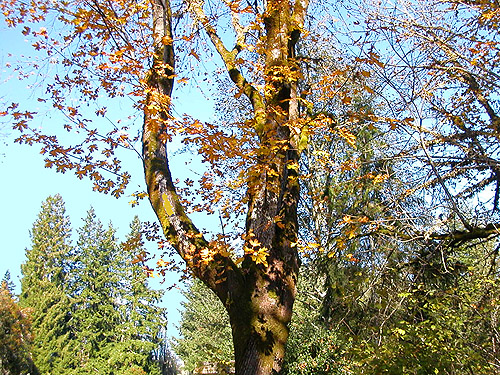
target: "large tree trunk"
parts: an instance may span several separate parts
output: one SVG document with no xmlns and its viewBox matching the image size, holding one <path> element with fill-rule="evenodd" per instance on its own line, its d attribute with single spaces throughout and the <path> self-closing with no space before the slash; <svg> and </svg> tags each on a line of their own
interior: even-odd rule
<svg viewBox="0 0 500 375">
<path fill-rule="evenodd" d="M 169 109 L 173 83 L 173 55 L 170 8 L 168 0 L 155 0 L 153 8 L 154 30 L 157 41 L 154 66 L 148 78 L 148 94 L 146 99 L 143 138 L 144 169 L 150 201 L 168 240 L 186 262 L 190 271 L 216 293 L 228 311 L 232 328 L 237 375 L 263 375 L 280 373 L 282 365 L 296 291 L 298 270 L 297 237 L 297 206 L 299 196 L 297 134 L 298 107 L 297 94 L 298 65 L 294 58 L 294 51 L 304 19 L 308 0 L 296 0 L 293 8 L 288 1 L 268 0 L 266 11 L 263 16 L 266 34 L 265 73 L 266 88 L 264 94 L 246 81 L 235 62 L 241 47 L 237 44 L 233 50 L 227 50 L 204 13 L 202 0 L 193 1 L 190 6 L 218 51 L 233 82 L 250 100 L 254 114 L 253 125 L 258 141 L 258 159 L 247 182 L 248 210 L 246 225 L 245 247 L 257 251 L 261 250 L 267 254 L 264 261 L 255 261 L 248 252 L 239 267 L 226 252 L 216 250 L 218 245 L 208 242 L 187 216 L 176 192 L 167 159 L 165 134 L 169 123 Z"/>
<path fill-rule="evenodd" d="M 289 325 L 294 297 L 294 283 L 286 286 L 282 285 L 279 287 L 271 281 L 276 278 L 271 275 L 267 276 L 260 274 L 257 279 L 249 283 L 248 296 L 243 296 L 241 304 L 237 303 L 229 307 L 233 338 L 236 374 L 241 375 L 279 373 L 282 365 L 285 352 L 285 347 L 289 332 Z M 280 294 L 275 293 L 279 290 Z"/>
</svg>

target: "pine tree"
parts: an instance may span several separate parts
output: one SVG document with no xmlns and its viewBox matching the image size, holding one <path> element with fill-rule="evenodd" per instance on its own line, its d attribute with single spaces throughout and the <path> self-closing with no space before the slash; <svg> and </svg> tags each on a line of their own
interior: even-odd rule
<svg viewBox="0 0 500 375">
<path fill-rule="evenodd" d="M 117 328 L 120 340 L 111 346 L 109 363 L 120 369 L 119 373 L 128 374 L 132 371 L 136 373 L 159 374 L 160 366 L 157 360 L 153 358 L 153 353 L 161 344 L 160 332 L 166 325 L 166 310 L 157 306 L 163 294 L 150 288 L 148 284 L 148 277 L 142 266 L 136 260 L 141 253 L 145 250 L 141 230 L 141 223 L 136 216 L 130 226 L 131 230 L 126 239 L 121 245 L 121 255 L 120 264 L 124 267 L 121 272 L 122 278 L 120 282 L 120 302 L 121 323 Z"/>
<path fill-rule="evenodd" d="M 85 219 L 83 227 L 78 231 L 79 237 L 75 258 L 76 268 L 71 281 L 72 295 L 75 300 L 74 317 L 76 324 L 79 346 L 76 357 L 77 362 L 71 374 L 82 374 L 93 373 L 97 370 L 101 374 L 159 374 L 159 366 L 153 359 L 153 351 L 159 344 L 158 332 L 166 324 L 165 311 L 157 306 L 162 294 L 148 288 L 146 274 L 139 265 L 133 262 L 134 257 L 144 250 L 142 245 L 139 220 L 135 219 L 131 226 L 131 232 L 122 247 L 118 246 L 115 230 L 111 225 L 105 230 L 101 222 L 97 218 L 95 212 L 92 208 Z"/>
<path fill-rule="evenodd" d="M 71 295 L 74 300 L 73 311 L 73 316 L 77 341 L 79 345 L 75 353 L 76 367 L 71 373 L 77 374 L 94 373 L 97 369 L 100 374 L 111 374 L 112 370 L 107 361 L 109 345 L 119 341 L 117 330 L 121 320 L 119 309 L 121 303 L 118 292 L 121 275 L 119 274 L 121 266 L 116 244 L 115 231 L 111 224 L 106 231 L 101 222 L 97 218 L 94 210 L 90 208 L 84 221 L 83 227 L 78 230 L 79 236 L 75 252 L 75 269 L 70 280 L 71 290 Z"/>
<path fill-rule="evenodd" d="M 71 252 L 70 235 L 70 219 L 66 216 L 64 203 L 60 194 L 46 199 L 31 231 L 32 247 L 26 251 L 26 261 L 21 267 L 22 272 L 21 293 L 19 300 L 20 306 L 32 309 L 33 337 L 33 358 L 38 369 L 44 374 L 60 374 L 64 373 L 65 362 L 69 360 L 71 354 L 66 350 L 71 334 L 69 325 L 70 315 L 70 301 L 66 293 L 66 287 L 65 283 L 69 270 L 68 256 Z"/>
<path fill-rule="evenodd" d="M 147 277 L 141 266 L 134 260 L 144 249 L 140 231 L 141 223 L 136 217 L 126 241 L 120 247 L 111 224 L 105 229 L 93 210 L 89 210 L 82 226 L 78 231 L 79 236 L 76 247 L 70 246 L 70 222 L 66 215 L 62 198 L 58 195 L 45 201 L 31 232 L 32 246 L 26 253 L 27 261 L 22 266 L 22 289 L 20 297 L 21 306 L 32 311 L 34 340 L 33 349 L 33 358 L 41 373 L 53 375 L 60 374 L 85 374 L 97 372 L 101 374 L 159 374 L 160 366 L 153 353 L 161 344 L 160 330 L 166 326 L 166 312 L 157 306 L 162 294 L 148 287 Z M 13 286 L 7 272 L 3 282 L 5 294 L 11 296 Z M 10 312 L 12 306 L 5 302 Z"/>
<path fill-rule="evenodd" d="M 186 290 L 183 294 L 187 301 L 183 303 L 184 310 L 180 324 L 180 331 L 181 337 L 177 339 L 174 348 L 175 352 L 181 357 L 188 371 L 192 371 L 204 362 L 209 362 L 224 365 L 229 365 L 234 358 L 233 354 L 232 345 L 231 329 L 228 316 L 222 304 L 213 293 L 200 280 L 194 280 L 187 291 Z"/>
</svg>

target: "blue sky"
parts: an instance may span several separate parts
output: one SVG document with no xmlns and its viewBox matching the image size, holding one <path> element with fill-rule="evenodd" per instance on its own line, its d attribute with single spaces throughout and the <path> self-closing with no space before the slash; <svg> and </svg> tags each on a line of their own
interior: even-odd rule
<svg viewBox="0 0 500 375">
<path fill-rule="evenodd" d="M 129 224 L 136 214 L 143 221 L 154 221 L 155 217 L 148 201 L 144 200 L 138 207 L 132 208 L 129 203 L 131 197 L 126 195 L 119 199 L 92 191 L 92 184 L 86 180 L 79 181 L 72 173 L 63 174 L 44 168 L 43 156 L 39 154 L 39 149 L 36 145 L 32 147 L 12 143 L 17 134 L 9 129 L 9 124 L 0 122 L 0 175 L 2 179 L 0 186 L 0 195 L 2 199 L 0 218 L 0 235 L 2 239 L 0 243 L 0 279 L 8 269 L 15 283 L 19 288 L 20 266 L 25 261 L 25 249 L 30 247 L 29 232 L 44 200 L 50 195 L 61 194 L 66 204 L 67 213 L 70 217 L 74 235 L 81 224 L 81 218 L 86 217 L 86 211 L 92 206 L 95 210 L 98 218 L 105 224 L 112 222 L 114 227 L 118 229 L 117 235 L 121 240 L 129 230 Z M 13 77 L 7 64 L 14 62 L 24 54 L 28 56 L 31 52 L 30 44 L 19 31 L 8 29 L 0 23 L 0 105 L 4 106 L 17 101 L 27 105 L 35 103 L 34 89 L 25 81 L 20 81 Z M 213 103 L 195 89 L 184 88 L 182 92 L 177 91 L 176 111 L 179 115 L 196 107 L 198 119 L 206 120 L 211 117 Z M 179 290 L 175 288 L 166 292 L 163 303 L 168 309 L 169 335 L 176 335 L 175 327 L 180 317 L 179 311 L 181 298 Z M 141 160 L 131 152 L 125 156 L 127 161 L 126 168 L 133 177 L 127 194 L 145 190 Z M 45 113 L 42 117 L 35 120 L 34 124 L 47 127 L 60 120 L 57 113 Z M 152 279 L 153 285 L 159 288 L 172 285 L 178 281 L 179 274 L 171 274 L 163 285 L 159 284 L 157 279 Z M 175 178 L 176 171 L 183 171 L 182 179 L 186 170 L 183 159 L 177 157 L 171 166 Z M 126 100 L 119 103 L 114 102 L 115 108 L 126 109 L 130 102 Z M 156 248 L 156 243 L 149 243 L 148 248 L 154 252 Z M 207 226 L 210 220 L 201 220 L 200 227 Z"/>
</svg>

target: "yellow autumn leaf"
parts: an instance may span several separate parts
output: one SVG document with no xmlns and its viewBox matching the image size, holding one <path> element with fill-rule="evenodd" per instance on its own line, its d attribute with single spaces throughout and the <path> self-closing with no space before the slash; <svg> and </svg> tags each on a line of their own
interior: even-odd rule
<svg viewBox="0 0 500 375">
<path fill-rule="evenodd" d="M 388 179 L 389 175 L 387 174 L 379 174 L 374 177 L 373 178 L 374 183 L 381 183 Z"/>
<path fill-rule="evenodd" d="M 260 246 L 260 242 L 256 239 L 251 239 L 250 238 L 249 243 L 252 247 L 255 247 Z"/>
<path fill-rule="evenodd" d="M 351 228 L 353 229 L 349 230 L 347 234 L 348 234 L 348 239 L 351 239 L 355 237 L 356 235 L 356 228 Z"/>
<path fill-rule="evenodd" d="M 168 266 L 169 262 L 164 261 L 166 260 L 161 259 L 157 261 L 157 266 L 160 267 L 164 267 Z"/>
<path fill-rule="evenodd" d="M 257 264 L 262 264 L 267 267 L 268 266 L 267 259 L 267 258 L 269 255 L 268 249 L 264 247 L 263 247 L 258 250 L 259 251 L 254 251 L 251 255 L 252 260 Z"/>
<path fill-rule="evenodd" d="M 352 218 L 349 215 L 345 215 L 342 220 L 344 223 L 348 223 L 352 222 Z"/>
</svg>

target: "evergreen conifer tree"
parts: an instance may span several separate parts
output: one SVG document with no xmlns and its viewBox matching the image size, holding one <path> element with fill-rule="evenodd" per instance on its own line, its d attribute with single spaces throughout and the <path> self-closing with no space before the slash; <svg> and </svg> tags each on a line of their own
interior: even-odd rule
<svg viewBox="0 0 500 375">
<path fill-rule="evenodd" d="M 166 310 L 157 306 L 164 292 L 154 290 L 149 287 L 147 275 L 140 263 L 136 261 L 141 253 L 145 251 L 142 237 L 140 220 L 136 216 L 130 226 L 130 232 L 127 236 L 126 241 L 121 244 L 120 263 L 122 267 L 119 293 L 121 322 L 117 329 L 119 333 L 119 340 L 110 346 L 110 362 L 124 374 L 135 373 L 159 374 L 160 370 L 158 360 L 154 358 L 153 353 L 162 345 L 160 332 L 166 325 Z"/>
<path fill-rule="evenodd" d="M 181 337 L 176 340 L 174 347 L 175 352 L 179 355 L 184 362 L 185 369 L 192 372 L 204 362 L 208 362 L 219 365 L 223 367 L 230 365 L 234 358 L 232 347 L 231 329 L 228 316 L 222 305 L 213 292 L 208 289 L 201 281 L 195 279 L 190 286 L 183 294 L 186 300 L 182 305 L 184 309 L 180 325 L 180 331 Z"/>
<path fill-rule="evenodd" d="M 72 374 L 82 374 L 99 372 L 101 374 L 111 374 L 112 370 L 108 364 L 109 352 L 109 345 L 119 341 L 120 337 L 117 332 L 121 319 L 119 310 L 121 301 L 119 296 L 121 260 L 119 260 L 114 228 L 110 225 L 106 231 L 101 222 L 97 218 L 94 210 L 90 208 L 84 221 L 83 227 L 78 230 L 79 236 L 75 252 L 75 268 L 71 278 L 71 295 L 74 300 L 73 315 L 75 326 L 75 332 L 79 348 L 74 348 L 76 362 Z"/>
<path fill-rule="evenodd" d="M 30 308 L 32 312 L 33 350 L 33 358 L 38 369 L 44 374 L 62 374 L 71 355 L 67 350 L 67 346 L 70 341 L 71 331 L 69 324 L 70 318 L 70 301 L 66 292 L 66 280 L 69 270 L 68 257 L 71 253 L 70 234 L 70 221 L 66 215 L 64 203 L 60 194 L 48 198 L 43 204 L 37 219 L 33 225 L 31 233 L 32 244 L 31 249 L 26 250 L 26 261 L 21 267 L 23 277 L 21 283 L 21 293 L 19 299 L 20 307 Z"/>
<path fill-rule="evenodd" d="M 153 351 L 159 344 L 158 332 L 165 324 L 165 311 L 157 306 L 162 294 L 153 290 L 148 287 L 145 273 L 141 266 L 133 261 L 138 252 L 143 252 L 139 220 L 135 219 L 131 226 L 132 230 L 123 246 L 119 247 L 114 228 L 110 225 L 106 230 L 96 216 L 95 211 L 90 209 L 85 219 L 83 227 L 78 231 L 79 235 L 75 257 L 75 271 L 72 276 L 72 295 L 75 300 L 74 313 L 77 328 L 76 332 L 80 348 L 75 348 L 77 364 L 71 374 L 82 374 L 95 373 L 96 368 L 100 374 L 159 374 L 159 367 L 153 358 Z"/>
<path fill-rule="evenodd" d="M 131 225 L 131 230 L 125 242 L 119 245 L 111 223 L 106 230 L 92 209 L 89 210 L 82 226 L 78 231 L 79 236 L 76 247 L 70 246 L 70 222 L 66 215 L 62 198 L 58 195 L 45 200 L 31 232 L 32 246 L 26 253 L 27 261 L 22 266 L 22 273 L 20 305 L 26 309 L 18 311 L 32 311 L 34 340 L 33 347 L 33 359 L 40 373 L 49 375 L 98 373 L 106 375 L 135 374 L 160 374 L 159 360 L 154 354 L 162 344 L 161 330 L 166 326 L 166 311 L 157 305 L 163 294 L 148 287 L 147 276 L 141 265 L 134 260 L 145 250 L 142 238 L 140 221 L 136 218 Z M 11 298 L 1 298 L 7 313 L 15 305 L 11 292 L 13 286 L 8 273 L 4 276 L 2 294 Z M 23 340 L 29 336 L 23 331 Z M 13 314 L 2 314 L 9 318 Z M 27 326 L 27 320 L 21 327 Z"/>
</svg>

